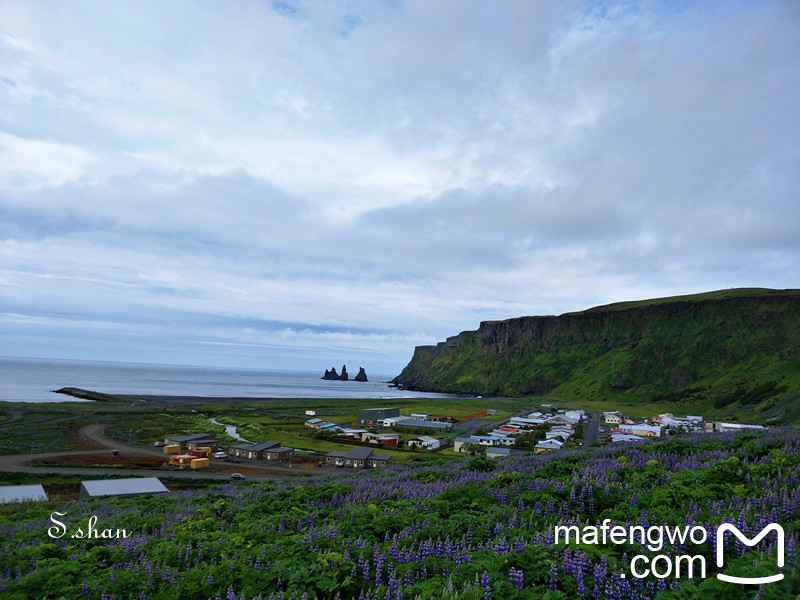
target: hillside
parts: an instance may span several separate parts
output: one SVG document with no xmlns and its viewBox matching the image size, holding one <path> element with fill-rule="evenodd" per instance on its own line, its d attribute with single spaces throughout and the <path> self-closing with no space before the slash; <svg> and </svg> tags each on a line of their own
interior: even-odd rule
<svg viewBox="0 0 800 600">
<path fill-rule="evenodd" d="M 393 382 L 407 389 L 485 395 L 542 395 L 566 401 L 666 402 L 700 408 L 724 416 L 787 423 L 800 421 L 800 290 L 737 289 L 687 296 L 613 304 L 558 316 L 539 316 L 481 323 L 477 331 L 466 331 L 434 346 L 418 346 L 411 361 Z"/>
</svg>

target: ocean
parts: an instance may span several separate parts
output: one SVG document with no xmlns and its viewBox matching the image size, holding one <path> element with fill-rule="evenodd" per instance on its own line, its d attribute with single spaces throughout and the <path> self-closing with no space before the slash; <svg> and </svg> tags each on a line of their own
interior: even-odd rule
<svg viewBox="0 0 800 600">
<path fill-rule="evenodd" d="M 327 398 L 376 398 L 453 397 L 445 394 L 411 392 L 390 387 L 387 383 L 393 376 L 369 373 L 370 382 L 338 381 L 327 381 L 320 379 L 324 372 L 284 371 L 84 361 L 6 357 L 0 357 L 0 401 L 43 402 L 82 401 L 51 391 L 64 387 L 76 387 L 111 394 L 156 395 L 174 395 L 220 397 Z"/>
</svg>

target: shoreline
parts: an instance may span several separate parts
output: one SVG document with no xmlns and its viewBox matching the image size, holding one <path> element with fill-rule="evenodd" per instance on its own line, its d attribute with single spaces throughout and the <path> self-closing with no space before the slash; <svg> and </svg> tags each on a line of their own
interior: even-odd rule
<svg viewBox="0 0 800 600">
<path fill-rule="evenodd" d="M 394 397 L 356 398 L 346 396 L 336 397 L 294 396 L 221 396 L 187 395 L 152 394 L 111 394 L 71 387 L 66 387 L 52 392 L 92 402 L 157 407 L 186 406 L 219 402 L 224 403 L 248 403 L 290 401 L 304 400 L 309 401 L 336 401 L 369 400 L 377 403 L 396 404 L 398 401 L 417 398 L 425 398 L 425 396 Z"/>
</svg>

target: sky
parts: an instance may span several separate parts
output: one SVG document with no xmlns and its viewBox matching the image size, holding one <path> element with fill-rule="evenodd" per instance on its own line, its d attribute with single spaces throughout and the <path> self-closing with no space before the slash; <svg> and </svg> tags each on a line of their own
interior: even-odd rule
<svg viewBox="0 0 800 600">
<path fill-rule="evenodd" d="M 349 370 L 398 374 L 419 345 L 432 344 L 489 320 L 570 312 L 614 302 L 741 287 L 800 288 L 800 2 L 790 1 L 663 2 L 418 0 L 49 2 L 0 0 L 0 355 L 317 371 L 347 363 Z"/>
</svg>

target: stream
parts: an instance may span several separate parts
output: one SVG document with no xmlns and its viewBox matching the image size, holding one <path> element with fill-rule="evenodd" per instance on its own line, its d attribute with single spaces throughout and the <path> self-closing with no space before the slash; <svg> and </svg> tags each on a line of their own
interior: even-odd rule
<svg viewBox="0 0 800 600">
<path fill-rule="evenodd" d="M 210 422 L 216 425 L 220 425 L 226 428 L 226 433 L 235 439 L 242 442 L 251 443 L 247 440 L 238 435 L 237 429 L 235 425 L 230 425 L 218 422 L 215 418 L 207 417 Z"/>
</svg>

